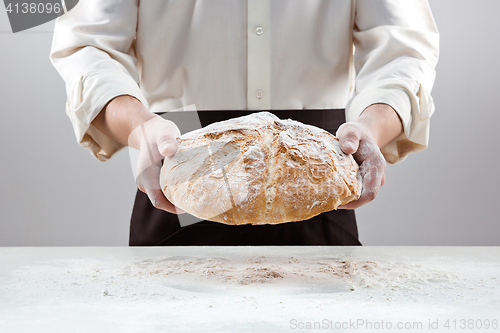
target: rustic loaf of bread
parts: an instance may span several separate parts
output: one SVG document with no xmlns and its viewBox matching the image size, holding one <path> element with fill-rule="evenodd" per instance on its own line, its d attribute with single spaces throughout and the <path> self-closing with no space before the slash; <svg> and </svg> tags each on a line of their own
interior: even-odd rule
<svg viewBox="0 0 500 333">
<path fill-rule="evenodd" d="M 179 150 L 171 157 L 165 159 L 160 178 L 161 187 L 165 195 L 172 203 L 189 213 L 202 219 L 235 225 L 246 224 L 276 224 L 285 222 L 306 220 L 323 212 L 336 209 L 338 206 L 359 198 L 361 191 L 361 181 L 358 170 L 358 166 L 352 156 L 343 153 L 335 136 L 322 129 L 291 120 L 281 120 L 269 112 L 261 112 L 212 124 L 207 127 L 184 134 L 179 140 Z"/>
</svg>

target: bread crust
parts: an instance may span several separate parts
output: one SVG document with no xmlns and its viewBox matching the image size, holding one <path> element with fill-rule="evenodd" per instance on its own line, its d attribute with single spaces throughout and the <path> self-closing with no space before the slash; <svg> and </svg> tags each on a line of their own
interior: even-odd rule
<svg viewBox="0 0 500 333">
<path fill-rule="evenodd" d="M 261 112 L 212 124 L 204 128 L 184 134 L 179 140 L 179 150 L 171 157 L 165 159 L 160 176 L 160 184 L 164 194 L 174 205 L 199 218 L 232 225 L 251 224 L 276 224 L 309 219 L 323 212 L 333 210 L 339 206 L 359 198 L 361 191 L 361 179 L 358 166 L 352 156 L 343 153 L 335 136 L 322 129 L 291 120 L 281 120 L 269 112 Z"/>
</svg>

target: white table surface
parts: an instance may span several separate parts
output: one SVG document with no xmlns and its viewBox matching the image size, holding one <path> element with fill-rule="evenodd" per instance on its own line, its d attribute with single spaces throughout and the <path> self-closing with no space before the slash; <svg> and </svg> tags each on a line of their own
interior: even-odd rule
<svg viewBox="0 0 500 333">
<path fill-rule="evenodd" d="M 409 332 L 410 323 L 419 332 L 500 332 L 499 328 L 493 329 L 492 322 L 500 320 L 500 248 L 496 247 L 151 247 L 147 248 L 107 247 L 33 248 L 0 248 L 0 332 L 289 332 L 318 331 L 333 332 L 382 331 L 390 324 L 393 331 Z M 440 329 L 429 329 L 429 322 L 434 326 Z M 404 325 L 399 331 L 396 325 Z"/>
</svg>

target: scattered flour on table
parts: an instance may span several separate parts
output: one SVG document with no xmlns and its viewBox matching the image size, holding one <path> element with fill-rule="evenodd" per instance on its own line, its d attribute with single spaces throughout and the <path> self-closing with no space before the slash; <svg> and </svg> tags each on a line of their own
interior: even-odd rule
<svg viewBox="0 0 500 333">
<path fill-rule="evenodd" d="M 459 276 L 450 272 L 438 270 L 411 264 L 390 262 L 363 261 L 332 258 L 310 259 L 300 259 L 293 257 L 261 256 L 238 260 L 219 257 L 173 257 L 137 262 L 129 266 L 124 270 L 123 274 L 136 277 L 141 276 L 178 278 L 238 285 L 261 284 L 306 283 L 324 283 L 335 282 L 349 285 L 351 290 L 362 288 L 371 288 L 395 290 L 400 289 L 412 289 L 416 291 L 429 284 L 441 284 L 445 287 L 463 284 Z"/>
<path fill-rule="evenodd" d="M 61 260 L 22 268 L 14 272 L 18 283 L 9 291 L 23 294 L 25 285 L 37 286 L 34 292 L 41 295 L 57 295 L 61 298 L 70 298 L 78 294 L 91 299 L 94 295 L 124 298 L 130 297 L 136 300 L 161 299 L 173 288 L 190 292 L 211 293 L 248 293 L 265 291 L 265 295 L 272 294 L 335 293 L 350 292 L 364 300 L 407 300 L 413 302 L 423 299 L 442 299 L 465 302 L 468 298 L 477 297 L 478 288 L 489 294 L 498 293 L 500 288 L 492 276 L 481 274 L 479 279 L 470 273 L 463 275 L 465 267 L 447 267 L 436 264 L 428 265 L 424 263 L 417 264 L 395 261 L 380 261 L 345 259 L 331 256 L 303 257 L 269 255 L 265 256 L 232 257 L 226 256 L 181 256 L 159 257 L 143 260 L 110 262 L 97 260 Z"/>
</svg>

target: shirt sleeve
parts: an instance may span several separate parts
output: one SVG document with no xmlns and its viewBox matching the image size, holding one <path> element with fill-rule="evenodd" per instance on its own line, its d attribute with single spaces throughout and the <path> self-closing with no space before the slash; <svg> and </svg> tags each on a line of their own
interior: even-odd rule
<svg viewBox="0 0 500 333">
<path fill-rule="evenodd" d="M 102 161 L 108 159 L 123 146 L 94 127 L 91 122 L 112 98 L 122 95 L 129 95 L 139 99 L 148 109 L 148 104 L 139 87 L 139 77 L 136 65 L 137 61 L 134 50 L 137 21 L 138 0 L 82 0 L 69 12 L 59 17 L 56 23 L 50 58 L 53 64 L 65 81 L 67 94 L 66 112 L 72 123 L 77 140 L 84 147 L 88 149 L 97 158 Z"/>
<path fill-rule="evenodd" d="M 397 112 L 403 124 L 404 133 L 381 149 L 388 163 L 401 162 L 409 153 L 424 150 L 428 146 L 429 128 L 429 120 L 434 111 L 434 105 L 430 93 L 433 85 L 438 54 L 439 35 L 428 4 L 427 0 L 358 0 L 356 4 L 353 36 L 354 44 L 354 64 L 356 71 L 355 92 L 347 107 L 346 117 L 347 121 L 355 120 L 369 106 L 376 103 L 388 104 Z"/>
</svg>

